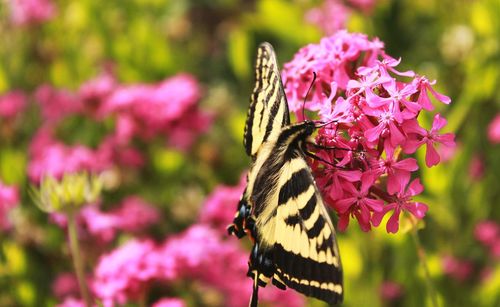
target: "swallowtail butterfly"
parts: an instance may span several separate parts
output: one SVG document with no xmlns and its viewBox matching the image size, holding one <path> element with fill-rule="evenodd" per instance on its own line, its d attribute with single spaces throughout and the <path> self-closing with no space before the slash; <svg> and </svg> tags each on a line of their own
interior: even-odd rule
<svg viewBox="0 0 500 307">
<path fill-rule="evenodd" d="M 306 295 L 320 299 L 331 304 L 340 303 L 343 297 L 342 267 L 334 228 L 306 160 L 306 143 L 313 142 L 312 135 L 316 128 L 314 122 L 307 120 L 302 122 L 291 124 L 286 96 L 283 87 L 274 50 L 269 43 L 262 43 L 258 48 L 255 69 L 255 86 L 251 97 L 244 134 L 244 146 L 252 162 L 247 178 L 247 186 L 239 202 L 238 207 L 233 223 L 228 228 L 228 232 L 240 238 L 248 234 L 254 243 L 249 261 L 248 275 L 254 282 L 250 306 L 257 306 L 259 286 L 263 287 L 270 281 L 280 289 L 291 288 Z"/>
</svg>

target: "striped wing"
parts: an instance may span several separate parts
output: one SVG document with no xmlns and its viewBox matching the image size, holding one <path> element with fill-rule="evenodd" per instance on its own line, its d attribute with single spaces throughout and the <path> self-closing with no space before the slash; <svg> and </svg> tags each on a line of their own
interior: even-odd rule
<svg viewBox="0 0 500 307">
<path fill-rule="evenodd" d="M 275 217 L 268 222 L 257 219 L 257 225 L 261 224 L 262 234 L 266 245 L 272 246 L 274 262 L 276 266 L 275 277 L 287 286 L 296 290 L 308 296 L 312 296 L 332 304 L 342 301 L 343 295 L 341 262 L 337 245 L 335 231 L 312 176 L 310 169 L 301 154 L 285 163 L 281 171 L 279 187 L 276 191 L 278 200 Z"/>
<path fill-rule="evenodd" d="M 281 131 L 282 127 L 287 126 L 290 122 L 288 106 L 282 83 L 274 50 L 269 43 L 264 42 L 258 47 L 255 69 L 255 86 L 251 96 L 250 106 L 248 112 L 244 133 L 244 144 L 246 152 L 249 156 L 255 157 L 261 145 L 268 140 L 276 140 Z"/>
</svg>

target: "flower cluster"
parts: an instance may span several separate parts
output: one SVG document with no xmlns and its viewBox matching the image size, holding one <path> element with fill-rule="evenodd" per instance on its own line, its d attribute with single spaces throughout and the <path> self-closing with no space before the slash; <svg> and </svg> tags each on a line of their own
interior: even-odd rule
<svg viewBox="0 0 500 307">
<path fill-rule="evenodd" d="M 376 1 L 372 0 L 351 0 L 347 1 L 333 0 L 326 0 L 319 6 L 313 8 L 306 13 L 305 17 L 307 21 L 318 26 L 325 34 L 330 35 L 341 29 L 345 29 L 347 21 L 353 10 L 359 10 L 366 14 L 370 14 L 374 6 Z M 350 3 L 347 6 L 346 2 Z"/>
<path fill-rule="evenodd" d="M 53 3 L 49 0 L 7 0 L 8 4 L 10 5 L 11 15 L 11 19 L 13 23 L 17 25 L 21 25 L 38 24 L 46 21 L 51 19 L 55 15 L 56 9 Z"/>
<path fill-rule="evenodd" d="M 394 233 L 398 231 L 400 214 L 406 211 L 418 219 L 423 218 L 428 208 L 424 204 L 411 199 L 424 190 L 418 178 L 410 180 L 418 169 L 417 160 L 406 155 L 414 153 L 418 148 L 425 145 L 426 153 L 425 163 L 428 168 L 441 162 L 435 145 L 454 146 L 454 135 L 450 133 L 441 134 L 440 130 L 446 125 L 446 120 L 439 114 L 435 114 L 431 129 L 423 128 L 418 121 L 419 114 L 434 110 L 429 94 L 445 104 L 451 103 L 449 98 L 437 92 L 431 87 L 436 83 L 411 71 L 400 72 L 396 68 L 401 62 L 384 53 L 383 43 L 377 39 L 369 40 L 365 35 L 340 31 L 334 35 L 323 39 L 317 44 L 311 44 L 299 50 L 291 62 L 285 64 L 282 75 L 291 110 L 296 112 L 298 119 L 302 120 L 302 108 L 317 112 L 321 122 L 328 124 L 318 130 L 317 145 L 310 148 L 319 157 L 312 165 L 318 183 L 326 200 L 340 215 L 339 228 L 344 229 L 348 226 L 350 217 L 356 217 L 362 230 L 367 231 L 373 226 L 378 226 L 386 213 L 393 212 L 386 225 L 388 232 Z M 317 78 L 309 96 L 305 97 L 315 73 Z"/>
<path fill-rule="evenodd" d="M 26 96 L 23 92 L 15 90 L 15 91 L 8 92 L 0 95 L 0 118 L 5 120 L 14 118 L 24 110 L 26 106 Z"/>
<path fill-rule="evenodd" d="M 8 229 L 10 227 L 10 223 L 8 217 L 9 211 L 16 206 L 19 202 L 19 195 L 17 187 L 13 186 L 4 185 L 0 179 L 0 231 Z"/>
<path fill-rule="evenodd" d="M 233 221 L 234 215 L 234 210 L 241 196 L 246 185 L 246 176 L 243 175 L 238 185 L 234 187 L 222 185 L 218 186 L 205 201 L 203 208 L 200 212 L 199 221 L 202 223 L 209 225 L 218 230 L 222 233 L 226 233 L 226 228 Z"/>
<path fill-rule="evenodd" d="M 489 250 L 490 254 L 493 259 L 500 259 L 500 223 L 490 220 L 486 220 L 481 222 L 476 225 L 474 232 L 475 238 Z"/>
<path fill-rule="evenodd" d="M 205 225 L 193 225 L 183 233 L 170 237 L 162 244 L 156 244 L 149 240 L 132 240 L 112 252 L 101 257 L 94 273 L 93 289 L 96 296 L 103 301 L 106 306 L 115 303 L 123 303 L 137 300 L 141 294 L 148 291 L 155 283 L 168 287 L 174 280 L 185 279 L 194 279 L 201 282 L 207 287 L 214 289 L 223 294 L 220 302 L 215 305 L 240 306 L 247 306 L 251 288 L 251 281 L 245 277 L 247 266 L 247 253 L 241 250 L 236 240 L 222 241 L 217 231 Z M 302 300 L 298 294 L 290 291 L 281 291 L 270 287 L 262 291 L 262 301 L 266 301 L 278 306 L 302 306 Z"/>
<path fill-rule="evenodd" d="M 129 196 L 123 200 L 120 204 L 113 206 L 113 210 L 103 211 L 96 205 L 85 206 L 78 214 L 78 222 L 82 236 L 91 236 L 93 242 L 100 242 L 104 243 L 109 242 L 115 238 L 118 232 L 139 233 L 147 229 L 152 225 L 156 224 L 160 219 L 160 214 L 157 208 L 136 196 Z M 54 213 L 50 216 L 53 222 L 62 227 L 67 227 L 67 220 L 65 214 Z"/>
<path fill-rule="evenodd" d="M 199 85 L 191 75 L 181 74 L 152 85 L 147 84 L 121 85 L 109 74 L 105 73 L 82 85 L 76 93 L 63 89 L 57 89 L 47 85 L 40 86 L 34 95 L 45 121 L 33 139 L 30 148 L 30 162 L 28 166 L 28 173 L 31 180 L 37 183 L 45 174 L 59 178 L 65 173 L 83 171 L 99 172 L 118 166 L 123 166 L 135 168 L 143 165 L 144 161 L 143 155 L 134 144 L 134 140 L 150 140 L 154 137 L 166 138 L 170 144 L 180 149 L 188 149 L 194 141 L 197 135 L 207 130 L 211 122 L 211 116 L 199 109 L 197 103 L 201 95 Z M 72 116 L 80 116 L 95 122 L 114 121 L 113 131 L 104 137 L 95 149 L 82 144 L 66 145 L 55 137 L 58 127 L 63 120 Z"/>
</svg>

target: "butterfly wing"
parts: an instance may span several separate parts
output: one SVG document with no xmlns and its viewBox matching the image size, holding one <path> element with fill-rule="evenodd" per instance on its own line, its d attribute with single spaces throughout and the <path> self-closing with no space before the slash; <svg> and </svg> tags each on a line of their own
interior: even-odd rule
<svg viewBox="0 0 500 307">
<path fill-rule="evenodd" d="M 272 195 L 267 195 L 267 204 L 256 218 L 256 223 L 259 234 L 260 242 L 263 247 L 271 250 L 275 269 L 274 278 L 289 287 L 308 296 L 312 296 L 332 304 L 343 301 L 342 271 L 339 251 L 337 246 L 335 230 L 313 178 L 311 171 L 300 149 L 295 147 L 292 157 L 281 165 L 277 184 Z"/>
<path fill-rule="evenodd" d="M 314 297 L 333 304 L 342 301 L 343 294 L 341 262 L 337 245 L 335 231 L 320 194 L 315 184 L 309 167 L 304 159 L 299 157 L 287 163 L 283 172 L 289 174 L 288 179 L 281 187 L 279 191 L 279 203 L 276 214 L 275 239 L 273 250 L 277 274 L 286 285 L 308 296 Z"/>
<path fill-rule="evenodd" d="M 282 127 L 289 125 L 290 121 L 288 106 L 282 83 L 274 50 L 270 43 L 264 42 L 258 47 L 255 68 L 255 86 L 252 93 L 244 133 L 244 144 L 247 154 L 254 158 L 263 143 L 269 140 L 275 140 L 281 132 Z"/>
</svg>

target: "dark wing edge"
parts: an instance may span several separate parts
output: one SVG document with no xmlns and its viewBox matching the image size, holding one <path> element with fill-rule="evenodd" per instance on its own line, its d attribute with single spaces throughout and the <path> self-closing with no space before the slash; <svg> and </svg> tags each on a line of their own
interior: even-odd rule
<svg viewBox="0 0 500 307">
<path fill-rule="evenodd" d="M 276 57 L 273 47 L 269 43 L 265 42 L 258 46 L 255 67 L 255 86 L 251 95 L 245 128 L 243 141 L 247 156 L 255 157 L 262 143 L 271 140 L 275 140 L 279 135 L 281 128 L 290 124 L 290 119 L 288 105 L 282 82 Z"/>
</svg>

